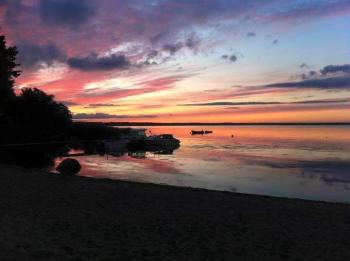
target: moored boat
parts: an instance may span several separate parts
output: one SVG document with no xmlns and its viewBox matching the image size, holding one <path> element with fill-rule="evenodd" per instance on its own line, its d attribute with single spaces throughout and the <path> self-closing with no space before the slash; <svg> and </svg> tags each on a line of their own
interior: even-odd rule
<svg viewBox="0 0 350 261">
<path fill-rule="evenodd" d="M 205 130 L 198 131 L 194 130 L 192 130 L 191 133 L 191 135 L 200 135 L 209 134 L 213 133 L 213 131 Z"/>
<path fill-rule="evenodd" d="M 174 138 L 172 134 L 162 134 L 160 135 L 154 135 L 143 138 L 137 139 L 133 139 L 129 142 L 128 147 L 129 149 L 136 150 L 145 150 L 156 151 L 173 150 L 179 147 L 180 145 L 180 140 Z"/>
</svg>

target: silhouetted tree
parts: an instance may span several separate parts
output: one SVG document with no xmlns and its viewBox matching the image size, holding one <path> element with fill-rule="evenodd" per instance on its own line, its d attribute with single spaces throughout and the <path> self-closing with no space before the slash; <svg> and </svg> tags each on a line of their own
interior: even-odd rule
<svg viewBox="0 0 350 261">
<path fill-rule="evenodd" d="M 53 97 L 38 89 L 23 89 L 17 97 L 14 88 L 14 83 L 16 78 L 20 75 L 20 71 L 15 69 L 20 65 L 16 63 L 17 47 L 7 47 L 6 41 L 4 36 L 0 34 L 0 144 L 0 162 L 30 167 L 48 165 L 53 164 L 53 159 L 67 150 L 69 148 L 58 144 L 54 145 L 42 144 L 36 146 L 20 145 L 12 146 L 11 143 L 24 143 L 40 141 L 54 141 L 68 138 L 71 130 L 72 118 L 71 114 L 67 107 L 61 103 L 56 102 Z"/>
<path fill-rule="evenodd" d="M 20 71 L 16 68 L 20 65 L 16 63 L 17 52 L 17 48 L 13 46 L 7 47 L 5 36 L 0 35 L 0 125 L 1 131 L 0 142 L 4 143 L 46 141 L 57 140 L 68 137 L 72 121 L 72 117 L 70 112 L 66 106 L 61 103 L 56 102 L 53 97 L 38 89 L 23 89 L 20 95 L 16 96 L 14 89 L 15 78 L 19 77 Z"/>
<path fill-rule="evenodd" d="M 13 107 L 13 102 L 15 98 L 15 93 L 13 89 L 14 82 L 15 78 L 20 75 L 20 71 L 15 69 L 19 66 L 16 62 L 16 57 L 18 52 L 16 47 L 10 46 L 12 47 L 7 47 L 5 36 L 0 35 L 0 124 L 8 124 L 10 119 L 10 112 Z"/>
<path fill-rule="evenodd" d="M 54 96 L 48 95 L 44 92 L 35 88 L 33 89 L 27 88 L 21 90 L 21 94 L 16 98 L 16 113 L 14 121 L 14 125 L 22 129 L 19 134 L 17 131 L 17 140 L 32 141 L 48 141 L 64 139 L 66 138 L 70 131 L 72 120 L 71 112 L 69 110 L 65 105 L 54 100 Z"/>
</svg>

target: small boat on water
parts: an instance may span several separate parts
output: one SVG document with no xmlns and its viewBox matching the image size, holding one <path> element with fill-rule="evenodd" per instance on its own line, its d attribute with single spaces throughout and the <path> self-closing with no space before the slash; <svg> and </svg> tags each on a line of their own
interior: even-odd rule
<svg viewBox="0 0 350 261">
<path fill-rule="evenodd" d="M 200 135 L 209 134 L 213 133 L 213 131 L 205 130 L 198 131 L 194 130 L 192 130 L 191 133 L 191 135 Z"/>
</svg>

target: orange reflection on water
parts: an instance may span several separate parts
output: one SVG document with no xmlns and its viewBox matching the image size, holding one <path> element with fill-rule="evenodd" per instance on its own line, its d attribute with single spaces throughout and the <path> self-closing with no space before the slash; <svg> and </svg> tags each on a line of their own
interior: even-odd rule
<svg viewBox="0 0 350 261">
<path fill-rule="evenodd" d="M 350 202 L 349 194 L 350 188 L 350 126 L 193 126 L 159 127 L 153 126 L 148 128 L 150 134 L 172 134 L 181 141 L 181 147 L 168 155 L 155 154 L 151 153 L 125 155 L 121 157 L 110 157 L 88 156 L 79 158 L 83 166 L 82 175 L 98 177 L 164 184 L 257 194 L 343 202 Z M 190 130 L 212 130 L 213 134 L 191 136 Z"/>
<path fill-rule="evenodd" d="M 214 133 L 202 136 L 200 135 L 191 136 L 194 138 L 209 139 L 232 139 L 232 134 L 234 139 L 247 140 L 274 141 L 293 140 L 299 142 L 326 142 L 332 144 L 338 143 L 345 144 L 343 143 L 350 144 L 350 134 L 349 127 L 345 126 L 344 127 L 320 126 L 180 126 L 172 127 L 164 126 L 154 126 L 150 127 L 146 127 L 154 134 L 171 133 L 176 137 L 181 138 L 189 138 L 191 130 L 210 130 Z"/>
</svg>

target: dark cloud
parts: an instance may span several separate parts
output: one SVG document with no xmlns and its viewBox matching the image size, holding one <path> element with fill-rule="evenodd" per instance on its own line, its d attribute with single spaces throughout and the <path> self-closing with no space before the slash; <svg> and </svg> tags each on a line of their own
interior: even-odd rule
<svg viewBox="0 0 350 261">
<path fill-rule="evenodd" d="M 285 82 L 266 85 L 263 87 L 276 88 L 307 88 L 328 89 L 346 89 L 350 88 L 350 76 L 345 76 L 341 77 L 333 77 L 327 78 L 313 79 L 309 79 L 301 81 L 293 82 Z"/>
<path fill-rule="evenodd" d="M 345 78 L 350 77 L 350 64 L 345 64 L 343 65 L 328 65 L 323 68 L 318 72 L 314 71 L 313 70 L 306 73 L 303 73 L 297 76 L 303 80 L 318 80 L 325 81 L 326 79 L 331 77 L 338 78 L 344 77 Z M 298 67 L 303 68 L 308 68 L 308 66 L 304 63 L 303 63 Z"/>
<path fill-rule="evenodd" d="M 71 26 L 75 27 L 86 22 L 94 15 L 96 11 L 96 7 L 91 5 L 91 1 L 83 0 L 41 0 L 39 5 L 40 15 L 42 19 L 45 23 L 52 24 L 59 24 Z"/>
<path fill-rule="evenodd" d="M 241 108 L 239 107 L 227 107 L 224 109 L 233 110 L 238 110 Z"/>
<path fill-rule="evenodd" d="M 55 61 L 63 61 L 67 58 L 63 51 L 53 44 L 44 45 L 42 46 L 30 43 L 23 43 L 18 45 L 19 54 L 18 55 L 19 61 L 21 65 L 25 67 L 32 66 L 33 66 L 41 62 L 45 62 L 49 64 L 50 64 Z"/>
<path fill-rule="evenodd" d="M 288 21 L 299 20 L 303 21 L 316 17 L 332 15 L 345 14 L 349 11 L 350 3 L 348 0 L 327 0 L 323 1 L 293 1 L 293 4 L 283 6 L 285 3 L 285 1 L 276 1 L 276 6 L 280 7 L 267 15 L 273 21 L 281 20 Z"/>
<path fill-rule="evenodd" d="M 231 55 L 229 58 L 230 61 L 233 62 L 237 61 L 237 56 L 235 55 Z"/>
<path fill-rule="evenodd" d="M 350 103 L 350 99 L 330 99 L 328 100 L 309 100 L 303 101 L 291 102 L 291 104 L 321 104 L 338 103 Z"/>
<path fill-rule="evenodd" d="M 15 42 L 19 42 L 25 37 L 32 40 L 55 39 L 72 53 L 88 53 L 92 45 L 97 52 L 135 41 L 142 43 L 153 43 L 152 49 L 160 49 L 164 45 L 168 52 L 176 53 L 179 48 L 179 36 L 191 28 L 219 28 L 215 25 L 227 21 L 244 21 L 248 17 L 253 21 L 260 19 L 264 22 L 268 21 L 281 22 L 310 16 L 307 12 L 317 9 L 313 15 L 322 16 L 331 14 L 335 15 L 338 10 L 345 12 L 350 8 L 348 1 L 323 1 L 322 4 L 308 3 L 301 1 L 295 4 L 285 4 L 280 1 L 272 1 L 254 0 L 250 1 L 224 0 L 211 1 L 205 0 L 190 1 L 186 0 L 169 0 L 155 1 L 133 0 L 127 1 L 105 0 L 38 0 L 34 1 L 16 0 L 0 0 L 2 5 L 23 3 L 20 8 L 11 8 L 14 12 L 8 16 L 18 20 L 19 26 L 14 28 L 13 24 L 8 31 L 12 31 L 9 37 Z M 191 37 L 189 41 L 182 39 L 182 45 L 193 49 L 196 44 Z M 65 31 L 65 29 L 73 29 L 78 29 L 73 33 Z M 4 7 L 1 15 L 7 12 L 8 7 Z M 145 56 L 149 48 L 145 48 Z M 207 38 L 211 36 L 202 34 Z M 252 35 L 253 31 L 246 34 Z M 62 25 L 68 27 L 62 29 Z"/>
<path fill-rule="evenodd" d="M 297 104 L 320 104 L 341 103 L 350 103 L 350 99 L 330 99 L 328 100 L 308 100 L 304 101 L 288 102 L 254 102 L 250 101 L 244 102 L 217 102 L 201 103 L 197 103 L 183 104 L 177 106 L 239 106 L 270 105 L 276 105 Z M 230 109 L 237 109 L 237 107 L 230 107 Z"/>
<path fill-rule="evenodd" d="M 159 33 L 155 35 L 150 38 L 150 42 L 153 44 L 156 44 L 160 42 L 160 41 L 164 36 L 164 34 L 160 33 Z"/>
<path fill-rule="evenodd" d="M 169 52 L 172 56 L 174 54 L 183 48 L 184 46 L 182 42 L 176 42 L 178 43 L 170 44 L 165 44 L 162 49 L 165 51 Z"/>
<path fill-rule="evenodd" d="M 193 51 L 197 51 L 201 41 L 196 35 L 197 34 L 192 33 L 192 35 L 188 38 L 185 40 L 184 45 L 186 47 Z"/>
<path fill-rule="evenodd" d="M 307 73 L 303 73 L 298 76 L 303 80 L 312 79 L 320 75 L 315 71 L 310 71 Z"/>
<path fill-rule="evenodd" d="M 113 54 L 109 56 L 105 56 L 99 57 L 97 54 L 93 53 L 88 56 L 84 57 L 73 57 L 68 59 L 68 64 L 73 68 L 84 71 L 104 70 L 123 69 L 128 69 L 131 64 L 131 62 L 127 59 L 125 55 L 121 54 Z"/>
<path fill-rule="evenodd" d="M 279 41 L 280 40 L 276 39 L 272 41 L 272 44 L 275 45 L 279 43 Z"/>
<path fill-rule="evenodd" d="M 86 108 L 92 108 L 107 107 L 115 107 L 119 106 L 118 104 L 108 103 L 91 103 L 93 104 L 89 104 Z"/>
<path fill-rule="evenodd" d="M 60 101 L 60 103 L 62 103 L 67 106 L 77 106 L 81 104 L 69 101 Z"/>
<path fill-rule="evenodd" d="M 302 68 L 309 68 L 309 67 L 306 63 L 302 63 L 302 65 L 301 63 L 299 67 Z"/>
<path fill-rule="evenodd" d="M 190 50 L 194 53 L 196 54 L 198 52 L 201 41 L 200 40 L 193 32 L 187 39 L 173 43 L 168 43 L 164 44 L 158 49 L 153 49 L 147 53 L 146 53 L 144 57 L 145 59 L 142 65 L 156 65 L 161 64 L 167 61 L 173 56 L 180 51 L 184 49 L 186 49 Z"/>
<path fill-rule="evenodd" d="M 222 55 L 221 58 L 225 60 L 227 60 L 231 62 L 236 62 L 238 58 L 237 57 L 236 55 L 230 55 L 224 54 L 226 55 Z"/>
<path fill-rule="evenodd" d="M 330 74 L 341 73 L 350 74 L 350 64 L 345 64 L 343 65 L 330 65 L 326 66 L 321 70 L 320 71 L 322 75 L 326 75 Z"/>
<path fill-rule="evenodd" d="M 156 50 L 153 50 L 149 52 L 147 56 L 147 60 L 156 58 L 159 54 L 160 53 Z"/>
<path fill-rule="evenodd" d="M 90 104 L 87 106 L 92 107 L 115 107 L 120 105 L 108 103 L 98 103 L 96 104 Z"/>
<path fill-rule="evenodd" d="M 232 106 L 239 106 L 256 105 L 271 105 L 280 104 L 280 102 L 211 102 L 209 103 L 202 103 L 188 104 L 178 105 L 181 106 Z"/>
<path fill-rule="evenodd" d="M 103 113 L 96 113 L 92 114 L 84 113 L 73 114 L 73 118 L 78 120 L 101 119 L 112 119 L 114 118 L 119 119 L 138 118 L 155 118 L 159 117 L 156 115 L 118 115 Z"/>
<path fill-rule="evenodd" d="M 244 1 L 232 0 L 218 0 L 214 1 L 204 0 L 191 1 L 187 0 L 156 0 L 152 1 L 136 0 L 125 1 L 107 0 L 47 0 L 23 1 L 28 9 L 23 12 L 25 17 L 21 21 L 23 28 L 27 28 L 27 24 L 33 22 L 33 36 L 42 34 L 41 26 L 47 25 L 54 30 L 55 25 L 77 26 L 92 21 L 80 34 L 65 36 L 73 43 L 78 38 L 83 38 L 86 42 L 92 35 L 100 39 L 117 39 L 121 42 L 129 42 L 133 40 L 144 40 L 149 41 L 153 44 L 176 38 L 179 32 L 182 32 L 189 28 L 202 27 L 209 25 L 211 27 L 222 22 L 231 20 L 236 21 L 246 21 L 247 17 L 252 21 L 271 22 L 285 22 L 318 16 L 334 15 L 349 12 L 350 4 L 348 0 L 323 1 L 319 3 L 315 1 L 298 1 L 292 4 L 287 4 L 282 1 L 273 0 L 269 1 L 259 0 Z M 20 2 L 22 0 L 0 0 L 2 4 Z M 18 16 L 18 12 L 13 14 L 14 18 Z M 38 17 L 43 23 L 39 24 Z"/>
<path fill-rule="evenodd" d="M 183 41 L 181 41 L 174 43 L 170 43 L 163 45 L 162 50 L 168 52 L 172 55 L 184 48 L 187 48 L 195 52 L 197 51 L 200 44 L 200 39 L 194 34 L 193 33 L 190 37 Z"/>
<path fill-rule="evenodd" d="M 246 34 L 246 37 L 250 38 L 251 37 L 255 37 L 256 35 L 257 34 L 253 31 L 249 32 Z"/>
</svg>

